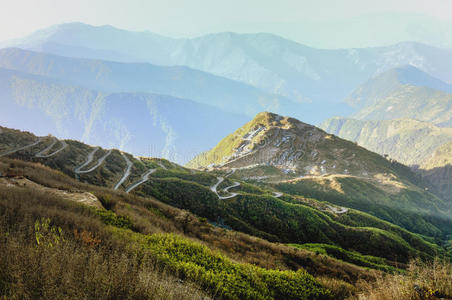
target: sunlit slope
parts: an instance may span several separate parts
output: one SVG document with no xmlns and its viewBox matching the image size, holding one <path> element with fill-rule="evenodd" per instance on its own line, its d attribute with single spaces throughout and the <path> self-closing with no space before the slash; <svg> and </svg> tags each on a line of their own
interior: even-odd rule
<svg viewBox="0 0 452 300">
<path fill-rule="evenodd" d="M 374 120 L 412 119 L 429 122 L 441 127 L 450 127 L 452 124 L 452 86 L 436 78 L 431 76 L 412 66 L 406 66 L 390 70 L 370 79 L 365 83 L 356 88 L 346 101 L 360 110 L 352 116 L 357 119 Z"/>
<path fill-rule="evenodd" d="M 359 209 L 414 231 L 430 235 L 441 235 L 450 230 L 450 208 L 444 201 L 428 191 L 428 185 L 407 167 L 369 151 L 353 143 L 327 133 L 317 128 L 294 119 L 269 113 L 261 113 L 238 130 L 224 138 L 220 143 L 209 151 L 200 155 L 190 162 L 187 166 L 225 170 L 236 169 L 235 174 L 244 180 L 260 184 L 270 184 L 289 193 L 310 197 L 344 206 Z"/>
<path fill-rule="evenodd" d="M 38 138 L 30 134 L 3 128 L 0 136 L 2 140 L 2 156 L 40 162 L 85 182 L 132 194 L 154 197 L 170 205 L 191 211 L 199 216 L 204 217 L 217 226 L 241 231 L 273 241 L 292 243 L 320 243 L 337 244 L 346 249 L 385 258 L 390 262 L 406 262 L 409 257 L 420 256 L 428 258 L 441 249 L 427 240 L 400 227 L 355 210 L 324 203 L 312 198 L 287 194 L 276 195 L 274 187 L 252 185 L 240 179 L 240 175 L 204 172 L 187 169 L 165 160 L 158 159 L 136 158 L 126 153 L 98 148 L 73 141 L 63 141 L 50 137 Z M 425 230 L 424 234 L 441 235 L 433 230 Z M 218 186 L 218 179 L 221 175 L 225 180 Z M 229 197 L 232 187 L 235 195 Z M 60 152 L 63 142 L 67 145 Z M 44 153 L 42 157 L 36 153 Z M 364 242 L 356 243 L 357 239 Z"/>
<path fill-rule="evenodd" d="M 419 170 L 420 174 L 434 186 L 435 186 L 438 192 L 447 200 L 452 201 L 452 143 L 447 143 L 437 148 L 420 166 Z"/>
</svg>

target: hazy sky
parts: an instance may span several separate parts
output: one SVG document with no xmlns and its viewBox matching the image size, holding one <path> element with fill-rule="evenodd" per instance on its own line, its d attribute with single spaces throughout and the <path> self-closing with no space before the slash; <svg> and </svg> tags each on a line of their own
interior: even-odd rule
<svg viewBox="0 0 452 300">
<path fill-rule="evenodd" d="M 178 0 L 0 0 L 0 41 L 23 36 L 33 31 L 53 24 L 78 21 L 94 25 L 110 24 L 116 27 L 137 31 L 146 30 L 166 35 L 181 37 L 188 37 L 221 31 L 250 32 L 271 32 L 309 45 L 321 47 L 337 47 L 381 45 L 406 40 L 415 40 L 447 46 L 452 45 L 452 0 L 311 0 Z"/>
</svg>

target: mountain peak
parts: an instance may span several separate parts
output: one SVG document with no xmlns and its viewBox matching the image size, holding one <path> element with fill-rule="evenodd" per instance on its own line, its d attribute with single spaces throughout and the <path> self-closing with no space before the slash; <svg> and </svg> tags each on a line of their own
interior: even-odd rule
<svg viewBox="0 0 452 300">
<path fill-rule="evenodd" d="M 211 150 L 198 156 L 188 164 L 192 167 L 210 167 L 224 169 L 246 169 L 258 167 L 273 167 L 273 176 L 278 173 L 296 178 L 307 176 L 315 176 L 331 174 L 351 175 L 369 178 L 378 173 L 391 173 L 390 163 L 380 156 L 354 144 L 329 134 L 318 128 L 289 117 L 285 117 L 269 112 L 258 113 L 255 118 L 225 138 Z"/>
<path fill-rule="evenodd" d="M 369 79 L 367 83 L 372 83 L 384 81 L 394 80 L 394 83 L 428 87 L 429 88 L 445 91 L 452 91 L 452 86 L 444 82 L 439 79 L 434 77 L 415 66 L 410 64 L 406 64 L 386 71 L 381 73 L 370 79 Z"/>
<path fill-rule="evenodd" d="M 404 86 L 422 87 L 438 91 L 448 92 L 452 92 L 452 86 L 410 64 L 406 64 L 383 72 L 371 78 L 366 82 L 356 88 L 346 100 L 347 103 L 359 108 L 374 105 L 384 98 L 398 90 Z"/>
</svg>

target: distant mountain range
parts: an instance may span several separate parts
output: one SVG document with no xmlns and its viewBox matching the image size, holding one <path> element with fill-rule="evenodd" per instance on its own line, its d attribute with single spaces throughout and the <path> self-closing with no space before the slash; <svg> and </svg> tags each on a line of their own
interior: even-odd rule
<svg viewBox="0 0 452 300">
<path fill-rule="evenodd" d="M 2 47 L 17 47 L 51 53 L 60 55 L 130 62 L 147 62 L 158 65 L 167 65 L 171 66 L 182 65 L 255 86 L 272 94 L 278 94 L 299 101 L 318 105 L 319 101 L 323 103 L 336 103 L 351 93 L 356 87 L 372 76 L 392 68 L 410 64 L 446 82 L 452 82 L 452 50 L 437 48 L 409 42 L 386 47 L 358 49 L 323 50 L 308 47 L 274 35 L 261 33 L 256 34 L 217 33 L 190 39 L 174 39 L 147 32 L 132 32 L 118 29 L 111 26 L 96 27 L 80 23 L 69 23 L 54 26 L 38 31 L 23 39 L 3 43 Z M 331 107 L 337 112 L 339 107 Z"/>
<path fill-rule="evenodd" d="M 368 120 L 358 120 L 350 118 L 335 117 L 325 121 L 321 126 L 325 131 L 351 141 L 357 142 L 360 145 L 383 155 L 385 154 L 394 159 L 408 165 L 418 165 L 428 158 L 436 148 L 452 140 L 452 128 L 444 128 L 436 126 L 428 122 L 424 122 L 411 119 L 405 119 L 383 120 L 376 121 Z"/>
<path fill-rule="evenodd" d="M 221 138 L 221 133 L 225 134 L 246 120 L 245 116 L 226 112 L 212 106 L 169 96 L 146 93 L 115 93 L 85 88 L 43 76 L 32 75 L 0 68 L 0 99 L 2 106 L 0 117 L 3 125 L 34 131 L 42 135 L 50 133 L 63 137 L 82 140 L 91 144 L 97 144 L 107 147 L 117 147 L 139 155 L 167 157 L 182 163 L 187 161 L 202 150 L 212 146 Z"/>
<path fill-rule="evenodd" d="M 242 83 L 185 67 L 175 67 L 157 66 L 146 63 L 121 63 L 109 61 L 73 58 L 41 53 L 14 48 L 0 49 L 0 67 L 40 76 L 44 76 L 58 80 L 62 82 L 108 92 L 143 92 L 163 94 L 183 98 L 218 107 L 225 111 L 251 115 L 251 116 L 264 109 L 280 110 L 289 109 L 294 109 L 295 103 L 280 96 L 272 95 Z"/>
<path fill-rule="evenodd" d="M 452 85 L 447 84 L 438 79 L 431 76 L 412 66 L 405 66 L 390 70 L 372 78 L 362 85 L 357 88 L 346 100 L 347 103 L 359 109 L 359 111 L 351 116 L 357 119 L 376 120 L 388 120 L 402 118 L 410 118 L 422 121 L 427 121 L 439 126 L 448 127 L 452 127 Z"/>
<path fill-rule="evenodd" d="M 410 120 L 404 126 L 397 120 L 398 128 L 414 126 L 405 131 L 405 140 L 396 151 L 390 141 L 395 132 L 376 140 L 381 149 L 374 148 L 370 143 L 361 145 L 410 164 L 420 164 L 423 155 L 449 138 L 431 132 L 441 132 L 432 127 L 452 127 L 452 51 L 409 42 L 378 48 L 327 50 L 311 48 L 271 34 L 251 34 L 217 33 L 190 39 L 174 39 L 147 32 L 132 32 L 108 26 L 97 27 L 79 23 L 67 23 L 40 30 L 22 39 L 1 43 L 1 47 L 17 47 L 0 49 L 0 67 L 22 73 L 16 76 L 41 76 L 40 80 L 53 80 L 59 86 L 71 87 L 73 91 L 59 95 L 62 103 L 68 103 L 80 98 L 75 91 L 81 89 L 112 99 L 141 99 L 149 97 L 162 99 L 181 98 L 173 103 L 181 103 L 182 99 L 191 99 L 190 105 L 210 106 L 206 110 L 218 115 L 218 122 L 208 128 L 216 132 L 228 132 L 238 124 L 228 120 L 244 120 L 264 110 L 291 116 L 312 124 L 318 124 L 335 115 L 370 121 L 408 119 L 431 123 L 421 130 L 421 124 Z M 192 139 L 186 128 L 194 128 L 200 132 L 207 130 L 205 123 L 198 122 L 198 110 L 188 109 L 191 113 L 187 120 L 179 123 L 178 140 L 183 136 L 204 150 L 214 145 L 211 135 L 198 134 L 199 139 Z M 121 147 L 128 136 L 136 134 L 122 128 L 133 128 L 132 114 L 126 119 L 122 119 L 121 126 L 111 126 L 121 137 L 108 140 Z M 404 151 L 410 140 L 429 135 L 429 145 L 418 153 L 412 154 L 415 148 Z M 358 141 L 357 132 L 345 134 L 335 126 L 349 122 L 334 120 L 334 125 L 327 121 L 323 127 L 345 138 Z M 166 140 L 160 150 L 171 146 L 175 155 L 182 155 L 173 147 L 174 136 L 169 129 L 158 129 L 163 132 L 158 140 Z M 392 127 L 378 123 L 369 124 L 353 122 L 356 131 L 369 126 L 378 127 L 378 133 Z M 55 97 L 47 85 L 40 94 L 50 93 L 47 106 L 55 107 Z M 13 94 L 3 95 L 5 103 L 17 103 L 20 93 Z M 168 120 L 169 108 L 163 116 L 159 110 L 152 115 Z M 91 136 L 110 136 L 97 128 Z M 59 128 L 52 133 L 59 134 L 65 131 L 64 125 L 55 125 Z M 144 153 L 140 145 L 139 150 L 128 148 L 131 152 Z M 100 139 L 94 142 L 105 146 L 105 140 Z M 173 156 L 169 157 L 179 162 L 186 162 Z M 73 138 L 87 138 L 82 133 Z M 176 149 L 187 149 L 186 143 Z M 361 141 L 368 139 L 362 132 Z M 173 125 L 179 121 L 173 118 Z M 103 113 L 112 112 L 108 108 Z M 13 123 L 4 125 L 19 126 Z M 30 91 L 30 86 L 23 91 Z"/>
<path fill-rule="evenodd" d="M 351 118 L 335 117 L 324 122 L 320 127 L 328 132 L 349 140 L 354 141 L 367 148 L 382 154 L 387 154 L 391 157 L 410 165 L 419 165 L 439 146 L 452 140 L 452 86 L 445 83 L 411 66 L 406 66 L 385 72 L 371 79 L 359 87 L 347 98 L 347 102 L 359 109 Z"/>
<path fill-rule="evenodd" d="M 366 148 L 412 166 L 436 188 L 445 198 L 450 199 L 452 173 L 448 170 L 451 165 L 450 160 L 444 158 L 446 151 L 441 150 L 452 142 L 452 86 L 441 81 L 411 66 L 407 66 L 388 71 L 371 79 L 356 89 L 346 101 L 360 110 L 350 118 L 338 117 L 327 119 L 320 127 L 330 133 L 355 142 Z"/>
</svg>

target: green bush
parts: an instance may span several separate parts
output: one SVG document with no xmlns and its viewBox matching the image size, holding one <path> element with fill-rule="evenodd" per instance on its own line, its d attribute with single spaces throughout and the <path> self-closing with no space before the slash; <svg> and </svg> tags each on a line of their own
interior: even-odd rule
<svg viewBox="0 0 452 300">
<path fill-rule="evenodd" d="M 218 253 L 212 251 L 204 245 L 192 242 L 173 234 L 156 234 L 149 236 L 145 236 L 137 234 L 131 234 L 122 230 L 116 230 L 120 235 L 130 237 L 141 245 L 142 249 L 150 251 L 160 263 L 178 273 L 181 278 L 196 282 L 220 299 L 331 299 L 331 293 L 323 287 L 309 274 L 305 270 L 291 271 L 268 270 L 251 265 L 235 263 Z"/>
<path fill-rule="evenodd" d="M 127 216 L 119 216 L 115 214 L 115 213 L 111 211 L 101 210 L 96 210 L 96 214 L 101 217 L 101 219 L 106 225 L 110 225 L 121 228 L 130 229 L 131 229 L 133 225 L 129 217 Z"/>
<path fill-rule="evenodd" d="M 361 266 L 371 268 L 388 272 L 396 272 L 400 270 L 392 266 L 388 265 L 385 259 L 379 257 L 364 255 L 354 251 L 348 251 L 338 246 L 326 244 L 314 244 L 308 243 L 306 244 L 290 244 L 290 246 L 301 249 L 305 249 L 314 252 L 318 255 L 321 254 L 330 256 L 340 260 L 352 263 Z"/>
</svg>

